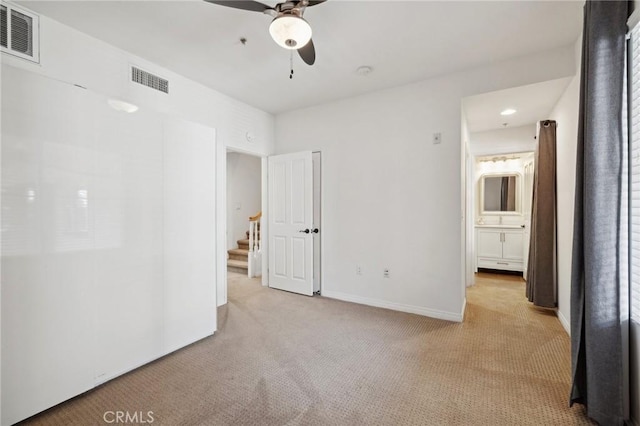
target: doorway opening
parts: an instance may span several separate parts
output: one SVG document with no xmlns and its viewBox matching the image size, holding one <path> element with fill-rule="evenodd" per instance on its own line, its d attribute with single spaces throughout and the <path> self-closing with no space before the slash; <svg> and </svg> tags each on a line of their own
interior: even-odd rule
<svg viewBox="0 0 640 426">
<path fill-rule="evenodd" d="M 472 286 L 483 273 L 518 274 L 523 283 L 527 273 L 534 163 L 536 146 L 537 122 L 549 118 L 572 79 L 568 77 L 464 98 L 462 104 L 462 138 L 465 205 L 465 219 L 463 229 L 465 292 L 467 287 Z M 507 280 L 514 279 L 506 275 Z"/>
<path fill-rule="evenodd" d="M 281 262 L 269 257 L 269 253 L 286 253 L 290 260 L 284 269 L 293 281 L 304 281 L 309 284 L 309 291 L 288 290 L 310 295 L 320 293 L 322 276 L 321 235 L 321 152 L 311 152 L 265 156 L 220 147 L 218 152 L 219 182 L 218 191 L 219 195 L 217 215 L 222 237 L 218 241 L 218 276 L 217 293 L 218 307 L 226 304 L 228 287 L 230 280 L 246 282 L 252 279 L 262 285 L 277 288 L 273 275 L 281 269 Z M 303 223 L 296 222 L 296 211 L 304 211 L 306 219 L 302 228 L 296 228 L 290 244 L 280 245 L 282 238 L 269 238 L 270 227 L 284 221 L 277 217 L 280 211 L 289 211 L 284 216 L 293 218 L 292 226 L 297 227 Z M 287 157 L 304 155 L 308 175 L 291 177 L 300 171 L 300 162 L 289 164 L 283 176 L 291 175 L 288 183 L 278 182 L 277 168 L 272 163 Z M 308 258 L 295 250 L 303 246 L 310 249 Z M 297 209 L 282 209 L 280 200 Z M 309 244 L 299 244 L 306 235 Z M 287 192 L 291 193 L 281 200 L 277 198 Z M 251 266 L 252 256 L 257 257 L 255 265 Z M 304 280 L 300 280 L 300 271 L 304 271 Z M 296 204 L 296 200 L 304 200 L 304 204 Z"/>
<path fill-rule="evenodd" d="M 262 204 L 262 159 L 257 156 L 227 150 L 226 163 L 226 195 L 227 201 L 226 228 L 227 272 L 242 274 L 252 277 L 258 277 L 262 275 L 261 266 L 261 251 L 262 247 L 261 230 Z"/>
<path fill-rule="evenodd" d="M 531 219 L 531 206 L 533 183 L 534 152 L 523 152 L 500 155 L 475 157 L 473 186 L 476 200 L 473 207 L 475 273 L 488 272 L 526 277 Z"/>
</svg>

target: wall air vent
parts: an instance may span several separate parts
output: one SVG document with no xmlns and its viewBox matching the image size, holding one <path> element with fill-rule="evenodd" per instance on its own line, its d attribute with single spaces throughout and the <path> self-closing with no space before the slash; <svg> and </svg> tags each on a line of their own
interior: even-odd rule
<svg viewBox="0 0 640 426">
<path fill-rule="evenodd" d="M 39 33 L 38 16 L 33 13 L 8 4 L 0 4 L 0 49 L 4 52 L 39 63 Z"/>
<path fill-rule="evenodd" d="M 132 81 L 143 85 L 162 92 L 168 94 L 169 92 L 169 84 L 168 80 L 152 74 L 146 71 L 140 69 L 132 65 L 131 70 L 131 79 Z"/>
</svg>

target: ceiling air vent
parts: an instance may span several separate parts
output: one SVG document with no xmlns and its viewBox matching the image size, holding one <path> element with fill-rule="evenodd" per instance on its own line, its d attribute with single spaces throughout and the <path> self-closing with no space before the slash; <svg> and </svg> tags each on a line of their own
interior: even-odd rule
<svg viewBox="0 0 640 426">
<path fill-rule="evenodd" d="M 132 65 L 131 70 L 131 77 L 132 81 L 165 93 L 169 94 L 169 84 L 168 80 L 152 74 L 146 71 L 140 69 Z"/>
<path fill-rule="evenodd" d="M 2 4 L 0 7 L 0 49 L 4 52 L 39 63 L 38 16 L 32 13 L 8 4 Z"/>
<path fill-rule="evenodd" d="M 8 35 L 7 14 L 7 10 L 6 6 L 2 5 L 0 7 L 0 45 L 5 48 L 8 46 Z"/>
</svg>

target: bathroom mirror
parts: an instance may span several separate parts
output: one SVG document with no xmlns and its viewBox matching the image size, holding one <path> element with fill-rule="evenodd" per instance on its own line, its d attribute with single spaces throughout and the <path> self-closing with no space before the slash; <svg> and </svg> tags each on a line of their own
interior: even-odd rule
<svg viewBox="0 0 640 426">
<path fill-rule="evenodd" d="M 520 183 L 518 174 L 513 173 L 511 174 L 505 174 L 483 175 L 481 181 L 481 195 L 480 199 L 481 203 L 480 209 L 483 214 L 518 214 L 520 209 L 519 203 L 520 201 Z"/>
</svg>

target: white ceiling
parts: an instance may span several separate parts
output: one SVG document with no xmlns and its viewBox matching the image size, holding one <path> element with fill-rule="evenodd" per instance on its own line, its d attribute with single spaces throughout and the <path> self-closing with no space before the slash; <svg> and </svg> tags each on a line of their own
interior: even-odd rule
<svg viewBox="0 0 640 426">
<path fill-rule="evenodd" d="M 510 128 L 534 123 L 546 119 L 572 79 L 570 77 L 488 93 L 465 98 L 463 102 L 468 129 L 471 133 L 503 128 L 505 122 Z M 516 113 L 509 116 L 503 116 L 499 113 L 508 108 L 516 109 Z"/>
<path fill-rule="evenodd" d="M 583 1 L 358 1 L 332 0 L 307 9 L 305 16 L 312 26 L 317 59 L 311 68 L 294 55 L 294 78 L 289 80 L 289 52 L 277 46 L 268 33 L 270 18 L 263 14 L 233 9 L 196 0 L 166 1 L 50 1 L 17 1 L 22 5 L 79 30 L 268 112 L 277 113 L 421 80 L 438 75 L 572 44 L 579 36 Z M 359 76 L 354 71 L 361 65 L 373 66 L 374 72 L 366 76 Z M 239 41 L 242 36 L 249 41 L 243 46 Z M 263 1 L 274 6 L 274 1 Z"/>
</svg>

